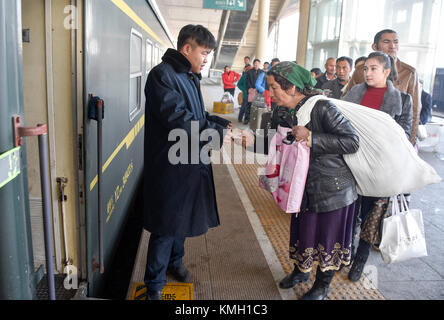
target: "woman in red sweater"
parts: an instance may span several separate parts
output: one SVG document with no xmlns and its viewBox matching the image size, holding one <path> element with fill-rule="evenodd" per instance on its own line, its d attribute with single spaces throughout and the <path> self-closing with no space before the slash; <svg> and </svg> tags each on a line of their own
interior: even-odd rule
<svg viewBox="0 0 444 320">
<path fill-rule="evenodd" d="M 382 52 L 372 52 L 365 61 L 364 72 L 365 82 L 354 86 L 351 89 L 343 98 L 344 100 L 360 104 L 389 114 L 404 130 L 408 139 L 410 138 L 413 114 L 412 103 L 412 97 L 408 94 L 402 93 L 394 87 L 393 82 L 397 79 L 397 74 L 393 58 Z M 358 281 L 362 274 L 364 267 L 369 255 L 372 244 L 360 239 L 356 254 L 353 260 L 353 264 L 349 272 L 348 277 L 351 281 Z M 354 234 L 356 234 L 356 223 L 358 215 L 361 217 L 361 227 L 369 217 L 371 212 L 377 201 L 382 198 L 359 196 L 358 201 L 361 201 L 361 210 L 355 213 L 355 219 Z M 352 247 L 352 255 L 353 257 L 354 247 Z"/>
<path fill-rule="evenodd" d="M 236 88 L 235 82 L 237 82 L 240 78 L 240 74 L 236 73 L 235 71 L 231 71 L 229 66 L 225 66 L 224 71 L 222 75 L 222 79 L 224 87 L 224 92 L 229 92 L 234 98 L 235 86 Z"/>
</svg>

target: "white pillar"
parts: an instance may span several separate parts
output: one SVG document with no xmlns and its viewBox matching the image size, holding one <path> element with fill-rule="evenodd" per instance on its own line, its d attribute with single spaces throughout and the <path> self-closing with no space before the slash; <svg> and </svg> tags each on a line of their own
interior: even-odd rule
<svg viewBox="0 0 444 320">
<path fill-rule="evenodd" d="M 308 40 L 309 19 L 310 17 L 310 0 L 300 0 L 300 8 L 299 23 L 298 38 L 297 49 L 296 60 L 300 66 L 305 67 L 306 63 L 307 44 Z"/>
<path fill-rule="evenodd" d="M 259 0 L 258 24 L 257 34 L 256 53 L 256 58 L 260 59 L 263 64 L 266 54 L 267 43 L 269 24 L 270 0 Z"/>
</svg>

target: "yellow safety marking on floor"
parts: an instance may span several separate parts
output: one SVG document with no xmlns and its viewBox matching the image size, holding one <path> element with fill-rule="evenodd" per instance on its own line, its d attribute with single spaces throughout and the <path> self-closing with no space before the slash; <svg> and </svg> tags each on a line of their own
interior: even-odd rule
<svg viewBox="0 0 444 320">
<path fill-rule="evenodd" d="M 236 164 L 234 167 L 260 220 L 267 235 L 285 272 L 288 274 L 293 270 L 293 264 L 289 258 L 289 245 L 290 215 L 281 210 L 275 203 L 270 193 L 260 188 L 257 173 L 260 166 L 256 164 Z M 383 300 L 384 298 L 373 283 L 364 274 L 359 282 L 350 282 L 347 277 L 350 267 L 345 267 L 340 271 L 336 272 L 331 284 L 328 300 Z M 311 272 L 309 281 L 302 283 L 296 285 L 294 289 L 297 298 L 301 298 L 306 292 L 310 290 L 315 280 L 315 271 Z M 316 270 L 316 265 L 312 268 Z"/>
<path fill-rule="evenodd" d="M 126 150 L 128 150 L 131 145 L 136 137 L 144 126 L 145 122 L 145 115 L 142 115 L 138 121 L 125 137 L 120 143 L 110 156 L 105 163 L 102 168 L 102 173 L 104 173 L 117 154 L 118 154 L 123 147 L 124 146 L 126 146 Z M 96 175 L 90 184 L 90 190 L 91 192 L 97 183 L 98 179 L 98 175 Z"/>
<path fill-rule="evenodd" d="M 162 300 L 193 300 L 193 283 L 167 283 L 162 291 Z M 146 288 L 145 283 L 135 283 L 134 286 L 132 295 L 130 300 L 146 300 Z"/>
<path fill-rule="evenodd" d="M 143 29 L 149 34 L 157 41 L 160 43 L 165 47 L 167 47 L 159 37 L 153 32 L 151 28 L 149 28 L 146 24 L 125 2 L 126 1 L 120 0 L 109 0 L 113 3 L 120 9 L 129 17 Z"/>
</svg>

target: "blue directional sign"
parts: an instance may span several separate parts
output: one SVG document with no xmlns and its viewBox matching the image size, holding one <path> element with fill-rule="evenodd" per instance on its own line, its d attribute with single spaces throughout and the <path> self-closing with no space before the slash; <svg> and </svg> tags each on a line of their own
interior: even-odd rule
<svg viewBox="0 0 444 320">
<path fill-rule="evenodd" d="M 246 4 L 247 0 L 203 0 L 203 8 L 208 9 L 232 10 L 243 11 L 247 10 L 246 9 Z"/>
</svg>

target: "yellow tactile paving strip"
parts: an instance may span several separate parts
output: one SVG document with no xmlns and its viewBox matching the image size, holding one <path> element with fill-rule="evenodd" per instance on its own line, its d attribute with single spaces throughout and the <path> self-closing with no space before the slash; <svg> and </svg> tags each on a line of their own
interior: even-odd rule
<svg viewBox="0 0 444 320">
<path fill-rule="evenodd" d="M 293 269 L 293 265 L 288 256 L 290 220 L 290 215 L 282 211 L 279 207 L 275 205 L 274 200 L 268 192 L 259 188 L 257 172 L 260 166 L 256 164 L 238 164 L 233 165 L 241 181 L 271 243 L 284 270 L 288 275 Z M 365 276 L 361 277 L 361 281 L 354 283 L 346 279 L 350 267 L 344 267 L 341 272 L 337 272 L 330 286 L 329 300 L 384 300 L 383 296 Z M 313 271 L 308 282 L 296 285 L 294 289 L 297 297 L 301 298 L 303 294 L 311 288 L 315 278 L 315 271 Z"/>
</svg>

